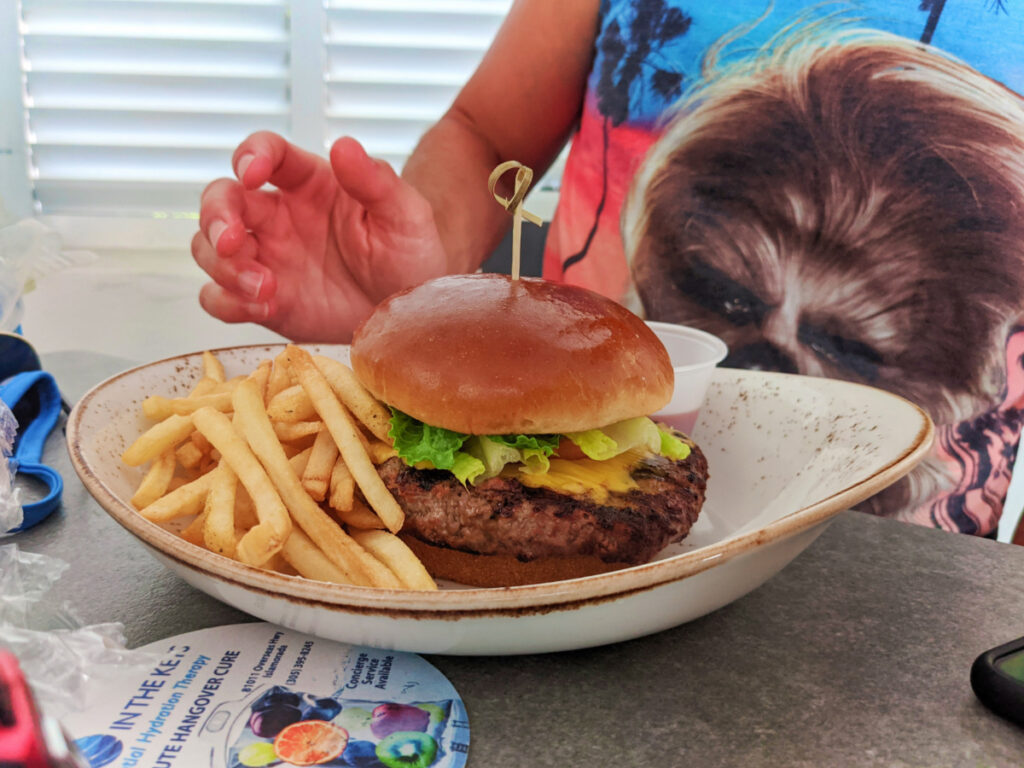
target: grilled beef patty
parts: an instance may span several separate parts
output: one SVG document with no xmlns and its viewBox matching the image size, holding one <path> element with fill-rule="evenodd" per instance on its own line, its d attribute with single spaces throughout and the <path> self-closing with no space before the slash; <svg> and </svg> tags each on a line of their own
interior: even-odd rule
<svg viewBox="0 0 1024 768">
<path fill-rule="evenodd" d="M 601 504 L 586 495 L 574 495 L 525 486 L 514 478 L 496 477 L 466 488 L 448 471 L 411 469 L 399 458 L 391 458 L 376 468 L 385 483 L 407 513 L 402 531 L 430 543 L 480 554 L 514 554 L 521 560 L 570 555 L 593 555 L 607 563 L 644 564 L 668 544 L 684 538 L 696 520 L 704 499 L 708 474 L 706 457 L 691 443 L 691 454 L 680 462 L 653 454 L 633 464 L 629 472 L 638 487 L 625 493 L 613 493 Z"/>
</svg>

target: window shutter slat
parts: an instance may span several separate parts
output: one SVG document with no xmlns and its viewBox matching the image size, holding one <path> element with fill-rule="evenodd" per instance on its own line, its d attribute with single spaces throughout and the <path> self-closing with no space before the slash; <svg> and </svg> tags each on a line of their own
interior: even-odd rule
<svg viewBox="0 0 1024 768">
<path fill-rule="evenodd" d="M 212 124 L 203 113 L 191 111 L 174 112 L 159 110 L 140 111 L 120 110 L 69 110 L 58 108 L 37 108 L 32 111 L 33 143 L 38 144 L 100 144 L 138 146 L 198 146 L 232 148 L 237 144 L 237 137 L 266 129 L 285 134 L 288 128 L 288 112 L 263 113 L 255 112 L 231 114 L 222 112 Z"/>
<path fill-rule="evenodd" d="M 47 211 L 68 215 L 94 217 L 102 213 L 124 216 L 143 216 L 153 218 L 176 218 L 197 210 L 201 191 L 204 185 L 192 182 L 158 181 L 141 182 L 131 181 L 105 181 L 56 178 L 35 180 L 37 199 L 46 201 Z"/>
<path fill-rule="evenodd" d="M 38 71 L 216 76 L 282 76 L 288 73 L 288 55 L 286 42 L 203 41 L 201 46 L 186 40 L 145 40 L 125 38 L 95 38 L 87 37 L 71 39 L 62 36 L 34 35 L 24 38 L 25 61 L 29 71 Z"/>
<path fill-rule="evenodd" d="M 188 2 L 169 0 L 162 2 L 127 2 L 123 0 L 91 0 L 87 2 L 63 0 L 22 0 L 22 31 L 26 36 L 48 34 L 69 37 L 82 37 L 199 40 L 282 41 L 287 39 L 287 30 L 279 24 L 285 9 L 283 2 L 266 3 Z"/>
<path fill-rule="evenodd" d="M 230 78 L 64 73 L 31 73 L 27 77 L 27 87 L 30 94 L 29 108 L 98 109 L 123 109 L 127 107 L 137 110 L 281 113 L 288 110 L 288 91 L 286 79 L 273 77 L 257 78 Z"/>
</svg>

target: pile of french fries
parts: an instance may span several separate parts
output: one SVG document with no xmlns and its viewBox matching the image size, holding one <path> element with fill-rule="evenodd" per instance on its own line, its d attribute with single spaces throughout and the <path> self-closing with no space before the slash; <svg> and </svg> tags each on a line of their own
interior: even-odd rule
<svg viewBox="0 0 1024 768">
<path fill-rule="evenodd" d="M 155 523 L 177 525 L 184 540 L 246 564 L 321 581 L 398 589 L 437 589 L 434 581 L 410 549 L 395 535 L 404 523 L 404 513 L 379 476 L 374 466 L 395 455 L 388 433 L 390 411 L 365 390 L 345 364 L 289 344 L 277 357 L 263 361 L 249 375 L 226 379 L 224 367 L 211 352 L 203 352 L 203 376 L 186 398 L 151 396 L 143 400 L 143 413 L 154 422 L 121 456 L 127 466 L 149 465 L 131 502 L 143 517 Z"/>
</svg>

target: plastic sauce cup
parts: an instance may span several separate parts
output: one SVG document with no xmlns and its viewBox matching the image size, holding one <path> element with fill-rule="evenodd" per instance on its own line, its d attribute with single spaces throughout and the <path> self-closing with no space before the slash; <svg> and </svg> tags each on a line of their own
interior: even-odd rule
<svg viewBox="0 0 1024 768">
<path fill-rule="evenodd" d="M 674 369 L 675 381 L 673 397 L 667 405 L 651 417 L 672 426 L 686 434 L 690 434 L 696 422 L 715 368 L 727 355 L 728 349 L 725 343 L 715 335 L 694 328 L 662 322 L 648 321 L 647 325 L 652 329 L 666 347 Z"/>
</svg>

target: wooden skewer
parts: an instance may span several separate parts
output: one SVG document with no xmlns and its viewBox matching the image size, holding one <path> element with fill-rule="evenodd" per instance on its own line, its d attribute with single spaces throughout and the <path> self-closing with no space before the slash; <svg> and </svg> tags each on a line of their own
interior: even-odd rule
<svg viewBox="0 0 1024 768">
<path fill-rule="evenodd" d="M 521 206 L 533 177 L 532 169 L 515 160 L 500 163 L 491 173 L 488 182 L 489 190 L 496 200 L 505 210 L 513 215 L 511 278 L 518 281 L 520 274 L 521 225 L 524 219 L 538 226 L 542 226 L 542 219 Z M 496 185 L 501 176 L 511 169 L 517 169 L 512 196 L 508 198 L 501 197 L 495 190 Z"/>
</svg>

